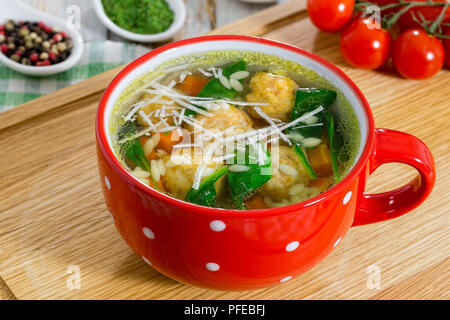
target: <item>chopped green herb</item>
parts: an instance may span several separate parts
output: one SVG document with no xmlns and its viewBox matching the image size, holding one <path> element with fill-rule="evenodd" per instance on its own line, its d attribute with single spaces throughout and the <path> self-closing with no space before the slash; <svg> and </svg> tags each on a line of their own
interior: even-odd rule
<svg viewBox="0 0 450 320">
<path fill-rule="evenodd" d="M 144 34 L 154 34 L 166 31 L 172 24 L 174 20 L 174 14 L 166 0 L 102 0 L 103 7 L 106 14 L 111 20 L 115 24 L 122 28 L 135 33 Z"/>
</svg>

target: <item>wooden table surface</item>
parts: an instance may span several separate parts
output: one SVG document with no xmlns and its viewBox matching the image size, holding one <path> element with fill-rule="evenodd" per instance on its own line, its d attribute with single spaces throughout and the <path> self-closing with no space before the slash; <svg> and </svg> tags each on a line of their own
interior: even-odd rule
<svg viewBox="0 0 450 320">
<path fill-rule="evenodd" d="M 410 213 L 391 221 L 351 229 L 337 248 L 316 267 L 302 275 L 283 284 L 262 290 L 235 292 L 214 291 L 184 285 L 167 278 L 148 266 L 128 248 L 110 221 L 101 193 L 97 169 L 94 129 L 95 114 L 101 94 L 120 68 L 112 70 L 0 114 L 0 191 L 0 296 L 4 299 L 283 299 L 450 299 L 449 216 L 450 163 L 448 159 L 450 143 L 449 130 L 450 72 L 446 69 L 427 81 L 410 81 L 401 78 L 389 68 L 379 71 L 367 71 L 348 67 L 338 50 L 339 36 L 319 32 L 306 17 L 305 0 L 294 0 L 215 30 L 211 33 L 245 33 L 287 42 L 318 54 L 344 70 L 362 90 L 371 105 L 377 126 L 408 132 L 422 139 L 434 153 L 437 169 L 437 181 L 434 191 L 424 204 Z M 371 193 L 389 190 L 406 182 L 417 173 L 410 168 L 396 163 L 380 167 L 370 178 L 366 191 Z"/>
</svg>

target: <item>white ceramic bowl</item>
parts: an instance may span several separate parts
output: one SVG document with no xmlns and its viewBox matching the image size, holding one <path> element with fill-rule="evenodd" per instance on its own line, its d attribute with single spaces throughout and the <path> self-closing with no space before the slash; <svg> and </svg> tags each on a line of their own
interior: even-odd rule
<svg viewBox="0 0 450 320">
<path fill-rule="evenodd" d="M 111 21 L 105 12 L 101 0 L 94 0 L 94 5 L 95 11 L 98 17 L 104 26 L 116 34 L 120 36 L 129 40 L 143 43 L 148 42 L 159 42 L 167 40 L 173 37 L 181 28 L 184 24 L 186 17 L 186 7 L 183 0 L 166 0 L 173 11 L 175 15 L 174 20 L 171 26 L 165 31 L 161 33 L 151 34 L 142 34 L 131 32 L 120 27 Z"/>
<path fill-rule="evenodd" d="M 81 58 L 84 48 L 83 40 L 81 35 L 78 31 L 68 28 L 64 20 L 48 14 L 27 5 L 19 1 L 9 1 L 7 6 L 3 7 L 0 13 L 0 24 L 4 24 L 9 19 L 16 21 L 20 20 L 37 22 L 41 21 L 50 26 L 56 26 L 66 33 L 72 38 L 73 44 L 73 48 L 68 58 L 63 62 L 49 66 L 44 66 L 40 67 L 34 66 L 28 66 L 15 62 L 2 53 L 0 53 L 0 62 L 14 70 L 21 73 L 34 76 L 45 76 L 63 72 L 71 68 L 77 64 Z"/>
</svg>

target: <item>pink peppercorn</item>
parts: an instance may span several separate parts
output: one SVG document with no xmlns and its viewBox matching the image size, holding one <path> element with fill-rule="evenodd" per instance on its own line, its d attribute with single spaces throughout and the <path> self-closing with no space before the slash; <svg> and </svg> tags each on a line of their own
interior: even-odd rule
<svg viewBox="0 0 450 320">
<path fill-rule="evenodd" d="M 42 61 L 42 65 L 45 66 L 50 66 L 51 64 L 50 60 L 47 59 L 47 60 Z"/>
<path fill-rule="evenodd" d="M 56 59 L 56 54 L 53 52 L 49 52 L 49 59 L 52 60 Z"/>
<path fill-rule="evenodd" d="M 5 54 L 9 51 L 9 48 L 7 44 L 2 44 L 0 47 L 1 52 Z"/>
<path fill-rule="evenodd" d="M 23 53 L 22 51 L 18 50 L 14 53 L 20 57 L 22 57 Z"/>
<path fill-rule="evenodd" d="M 33 62 L 35 62 L 39 60 L 39 55 L 36 53 L 30 55 L 30 60 Z"/>
<path fill-rule="evenodd" d="M 60 42 L 61 41 L 63 37 L 62 38 L 61 34 L 56 34 L 53 36 L 53 40 L 56 42 Z"/>
</svg>

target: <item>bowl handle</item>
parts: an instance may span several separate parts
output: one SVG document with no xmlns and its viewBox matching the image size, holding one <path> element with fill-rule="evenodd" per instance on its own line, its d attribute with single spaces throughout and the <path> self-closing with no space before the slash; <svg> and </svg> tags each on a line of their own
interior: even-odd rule
<svg viewBox="0 0 450 320">
<path fill-rule="evenodd" d="M 419 139 L 411 135 L 398 131 L 383 129 L 376 129 L 375 134 L 375 144 L 373 153 L 369 165 L 369 174 L 373 173 L 380 165 L 394 162 L 407 164 L 417 169 L 420 175 L 404 186 L 392 191 L 378 194 L 364 194 L 355 215 L 354 221 L 352 226 L 356 226 L 383 221 L 398 217 L 412 210 L 421 204 L 430 194 L 434 184 L 436 175 L 435 166 L 432 154 L 426 145 Z"/>
</svg>

